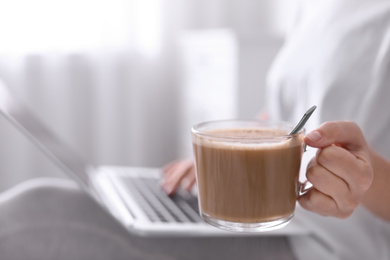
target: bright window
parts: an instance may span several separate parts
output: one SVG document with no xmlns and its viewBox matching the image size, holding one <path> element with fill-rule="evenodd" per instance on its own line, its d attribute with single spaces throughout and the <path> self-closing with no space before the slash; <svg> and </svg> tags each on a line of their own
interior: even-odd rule
<svg viewBox="0 0 390 260">
<path fill-rule="evenodd" d="M 67 52 L 111 48 L 132 48 L 141 52 L 152 54 L 157 51 L 160 41 L 161 28 L 160 0 L 33 0 L 6 0 L 0 2 L 0 53 Z"/>
</svg>

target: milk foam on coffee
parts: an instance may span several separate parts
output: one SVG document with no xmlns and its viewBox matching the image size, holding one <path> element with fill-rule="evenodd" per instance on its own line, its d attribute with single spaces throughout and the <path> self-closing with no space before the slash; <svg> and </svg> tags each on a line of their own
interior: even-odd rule
<svg viewBox="0 0 390 260">
<path fill-rule="evenodd" d="M 193 143 L 199 192 L 200 205 L 202 213 L 224 221 L 244 223 L 254 223 L 271 221 L 292 215 L 295 209 L 296 196 L 298 184 L 298 179 L 302 150 L 303 135 L 297 135 L 289 138 L 287 132 L 279 129 L 253 128 L 238 128 L 236 129 L 216 129 L 203 131 L 203 135 L 193 135 Z"/>
<path fill-rule="evenodd" d="M 206 137 L 204 138 L 200 138 L 199 140 L 204 146 L 208 146 L 224 148 L 239 149 L 272 149 L 286 147 L 291 145 L 291 138 L 288 138 L 288 132 L 284 130 L 278 129 L 256 128 L 236 128 L 232 129 L 216 129 L 204 131 L 205 134 L 216 138 L 211 139 Z"/>
</svg>

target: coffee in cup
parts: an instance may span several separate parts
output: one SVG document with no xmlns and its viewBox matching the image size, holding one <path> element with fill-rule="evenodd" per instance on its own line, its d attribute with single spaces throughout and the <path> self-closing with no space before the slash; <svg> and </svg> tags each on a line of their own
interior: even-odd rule
<svg viewBox="0 0 390 260">
<path fill-rule="evenodd" d="M 303 148 L 303 141 L 304 129 L 294 135 L 287 135 L 293 126 L 286 123 L 279 123 L 264 121 L 215 121 L 195 125 L 192 130 L 192 134 L 199 199 L 200 213 L 205 221 L 220 228 L 233 231 L 254 232 L 272 230 L 286 225 L 293 218 L 299 185 L 299 173 Z"/>
</svg>

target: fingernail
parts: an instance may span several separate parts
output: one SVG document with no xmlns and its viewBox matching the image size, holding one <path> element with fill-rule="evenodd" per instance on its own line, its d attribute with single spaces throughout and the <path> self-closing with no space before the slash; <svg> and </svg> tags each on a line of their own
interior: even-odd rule
<svg viewBox="0 0 390 260">
<path fill-rule="evenodd" d="M 169 184 L 164 183 L 161 187 L 168 195 L 172 193 L 172 189 Z"/>
<path fill-rule="evenodd" d="M 308 135 L 307 133 L 307 139 L 308 137 L 311 141 L 315 142 L 319 141 L 322 137 L 321 133 L 318 131 L 314 131 L 310 132 Z"/>
</svg>

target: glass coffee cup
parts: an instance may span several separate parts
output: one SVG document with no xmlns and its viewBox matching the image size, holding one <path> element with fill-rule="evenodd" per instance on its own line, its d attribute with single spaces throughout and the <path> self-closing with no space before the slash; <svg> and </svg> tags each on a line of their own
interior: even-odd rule
<svg viewBox="0 0 390 260">
<path fill-rule="evenodd" d="M 296 200 L 300 190 L 299 175 L 302 155 L 304 150 L 303 138 L 305 133 L 304 129 L 293 135 L 287 135 L 293 129 L 294 125 L 284 122 L 259 121 L 225 120 L 200 123 L 192 127 L 192 136 L 198 191 L 200 214 L 205 221 L 221 229 L 240 232 L 259 232 L 277 229 L 287 225 L 294 215 Z"/>
</svg>

